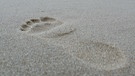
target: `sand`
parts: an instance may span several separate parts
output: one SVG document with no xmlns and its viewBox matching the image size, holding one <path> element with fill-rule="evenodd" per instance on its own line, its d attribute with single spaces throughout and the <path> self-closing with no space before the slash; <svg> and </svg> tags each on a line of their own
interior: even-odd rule
<svg viewBox="0 0 135 76">
<path fill-rule="evenodd" d="M 4 0 L 0 2 L 0 76 L 135 76 L 135 46 L 134 48 L 135 42 L 135 13 L 134 9 L 135 5 L 135 0 L 101 0 L 103 1 L 95 0 L 62 0 L 29 0 L 30 1 L 22 0 Z"/>
</svg>

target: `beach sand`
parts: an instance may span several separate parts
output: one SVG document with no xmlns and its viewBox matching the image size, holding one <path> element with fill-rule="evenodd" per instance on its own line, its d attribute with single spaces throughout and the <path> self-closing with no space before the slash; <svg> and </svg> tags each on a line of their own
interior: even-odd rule
<svg viewBox="0 0 135 76">
<path fill-rule="evenodd" d="M 34 0 L 28 0 L 30 1 L 23 0 L 19 1 L 19 0 L 4 0 L 0 2 L 0 76 L 135 76 L 135 29 L 135 9 L 134 11 L 135 4 L 135 0 L 101 0 L 103 1 L 95 0 L 62 0 L 38 0 L 40 1 Z"/>
</svg>

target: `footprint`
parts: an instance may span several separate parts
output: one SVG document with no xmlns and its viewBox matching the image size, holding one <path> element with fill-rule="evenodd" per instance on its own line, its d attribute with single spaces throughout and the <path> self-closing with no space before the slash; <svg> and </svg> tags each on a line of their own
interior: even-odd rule
<svg viewBox="0 0 135 76">
<path fill-rule="evenodd" d="M 23 31 L 33 34 L 35 33 L 39 33 L 43 31 L 43 32 L 55 27 L 60 25 L 63 23 L 53 18 L 47 17 L 40 17 L 40 19 L 30 19 L 29 21 L 25 21 L 27 22 L 21 26 L 20 30 Z"/>
<path fill-rule="evenodd" d="M 40 17 L 40 19 L 30 19 L 30 20 L 25 22 L 25 24 L 21 25 L 20 31 L 21 29 L 21 31 L 26 33 L 30 35 L 40 35 L 42 37 L 58 37 L 63 36 L 69 34 L 75 30 L 73 29 L 68 29 L 68 28 L 65 24 L 65 26 L 61 24 L 64 24 L 60 21 L 55 19 L 56 18 L 46 17 Z M 66 30 L 62 30 L 63 29 L 64 29 Z M 55 31 L 55 35 L 54 33 Z M 61 28 L 62 27 L 64 28 Z M 66 29 L 65 28 L 66 26 Z"/>
<path fill-rule="evenodd" d="M 117 69 L 123 67 L 124 67 L 127 62 L 127 59 L 123 51 L 119 49 L 116 47 L 114 47 L 110 45 L 99 42 L 87 41 L 83 41 L 85 42 L 79 42 L 75 49 L 72 51 L 70 52 L 74 54 L 71 54 L 76 57 L 78 59 L 85 63 L 89 66 L 97 69 L 104 70 L 112 70 Z"/>
</svg>

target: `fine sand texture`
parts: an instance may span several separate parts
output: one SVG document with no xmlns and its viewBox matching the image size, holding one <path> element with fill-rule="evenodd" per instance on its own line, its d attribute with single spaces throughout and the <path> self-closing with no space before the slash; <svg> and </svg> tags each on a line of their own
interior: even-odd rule
<svg viewBox="0 0 135 76">
<path fill-rule="evenodd" d="M 95 0 L 51 0 L 27 0 L 29 1 L 23 0 L 2 0 L 0 3 L 0 76 L 135 76 L 135 9 L 134 11 L 135 4 L 135 0 L 101 0 L 103 1 Z"/>
</svg>

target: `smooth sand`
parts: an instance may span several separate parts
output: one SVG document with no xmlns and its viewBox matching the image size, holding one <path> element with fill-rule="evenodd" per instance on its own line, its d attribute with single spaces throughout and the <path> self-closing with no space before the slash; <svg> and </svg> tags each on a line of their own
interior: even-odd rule
<svg viewBox="0 0 135 76">
<path fill-rule="evenodd" d="M 135 10 L 134 11 L 135 4 L 135 0 L 114 0 L 110 1 L 106 0 L 98 1 L 100 0 L 85 0 L 87 1 L 79 0 L 47 0 L 43 1 L 31 0 L 28 1 L 24 0 L 19 1 L 19 0 L 4 0 L 0 2 L 0 76 L 135 76 L 135 46 L 134 48 L 135 42 Z"/>
</svg>

